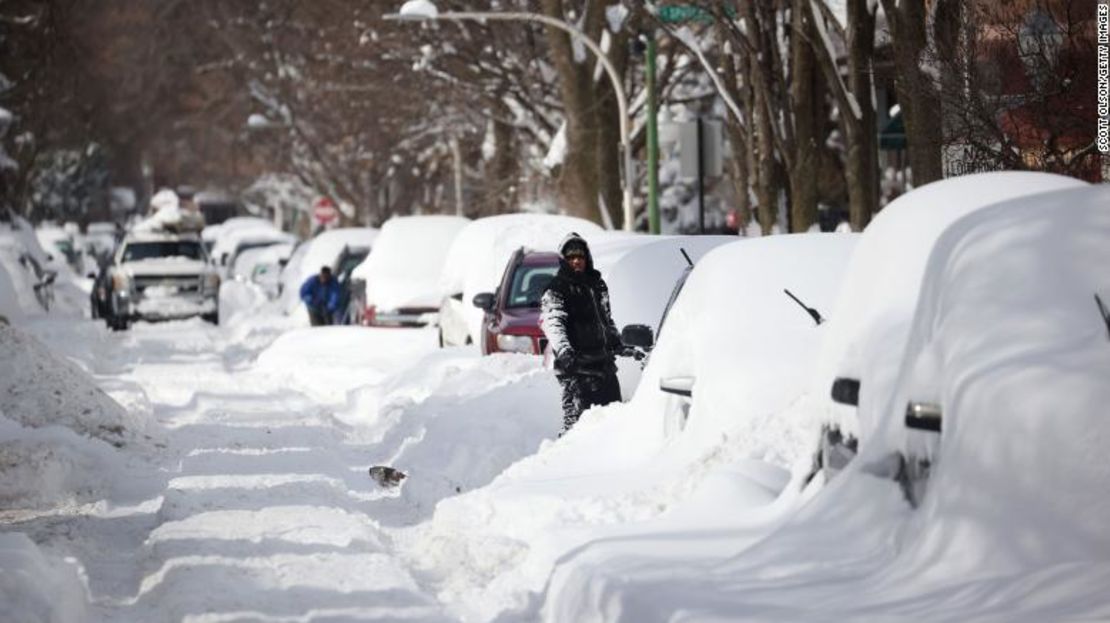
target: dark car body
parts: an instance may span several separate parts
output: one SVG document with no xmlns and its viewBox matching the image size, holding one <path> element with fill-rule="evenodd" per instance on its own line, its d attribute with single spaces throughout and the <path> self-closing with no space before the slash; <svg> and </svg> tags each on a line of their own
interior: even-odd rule
<svg viewBox="0 0 1110 623">
<path fill-rule="evenodd" d="M 489 304 L 485 311 L 482 325 L 481 346 L 483 354 L 503 352 L 512 352 L 542 355 L 547 342 L 546 338 L 540 326 L 540 297 L 559 268 L 559 255 L 552 252 L 536 252 L 521 248 L 511 256 L 496 292 L 485 299 Z M 476 301 L 484 296 L 479 294 Z"/>
<path fill-rule="evenodd" d="M 332 271 L 340 287 L 339 320 L 342 324 L 359 324 L 362 315 L 357 312 L 362 309 L 355 304 L 357 293 L 353 291 L 352 286 L 351 274 L 356 267 L 364 261 L 371 251 L 370 246 L 356 246 L 346 245 L 332 264 Z M 364 286 L 362 295 L 364 299 Z"/>
</svg>

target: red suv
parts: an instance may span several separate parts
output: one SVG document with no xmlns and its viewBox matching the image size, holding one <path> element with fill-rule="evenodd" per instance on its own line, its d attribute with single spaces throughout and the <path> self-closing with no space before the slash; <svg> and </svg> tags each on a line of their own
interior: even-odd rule
<svg viewBox="0 0 1110 623">
<path fill-rule="evenodd" d="M 473 304 L 484 311 L 480 344 L 483 354 L 509 352 L 542 355 L 548 342 L 540 326 L 540 307 L 542 294 L 559 269 L 559 254 L 552 252 L 535 252 L 522 248 L 514 252 L 509 261 L 498 288 L 494 293 L 481 293 L 474 297 Z"/>
</svg>

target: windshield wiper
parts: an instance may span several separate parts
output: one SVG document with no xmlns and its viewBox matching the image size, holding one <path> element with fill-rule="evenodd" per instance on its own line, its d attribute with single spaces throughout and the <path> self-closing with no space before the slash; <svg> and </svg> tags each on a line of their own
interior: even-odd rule
<svg viewBox="0 0 1110 623">
<path fill-rule="evenodd" d="M 814 321 L 816 325 L 821 325 L 824 321 L 824 319 L 819 312 L 815 309 L 807 306 L 787 289 L 783 289 L 785 293 L 800 306 L 801 306 Z"/>
</svg>

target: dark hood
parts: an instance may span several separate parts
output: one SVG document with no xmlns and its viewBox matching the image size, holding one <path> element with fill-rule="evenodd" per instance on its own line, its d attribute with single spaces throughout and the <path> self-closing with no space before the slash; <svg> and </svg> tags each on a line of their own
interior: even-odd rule
<svg viewBox="0 0 1110 623">
<path fill-rule="evenodd" d="M 569 244 L 576 241 L 584 247 L 586 254 L 587 265 L 585 274 L 597 274 L 594 265 L 592 254 L 588 244 L 585 239 L 575 232 L 571 232 L 561 241 L 558 248 L 560 268 L 560 272 L 566 274 L 573 274 L 573 271 L 564 259 L 564 252 Z"/>
</svg>

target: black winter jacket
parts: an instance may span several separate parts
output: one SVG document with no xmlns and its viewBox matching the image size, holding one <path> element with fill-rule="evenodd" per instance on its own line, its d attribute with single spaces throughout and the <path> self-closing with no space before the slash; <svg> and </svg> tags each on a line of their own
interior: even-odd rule
<svg viewBox="0 0 1110 623">
<path fill-rule="evenodd" d="M 576 273 L 564 260 L 560 260 L 559 271 L 549 284 L 541 300 L 541 325 L 556 357 L 556 371 L 563 374 L 576 372 L 565 368 L 570 361 L 578 370 L 615 371 L 614 356 L 621 346 L 619 334 L 612 319 L 607 285 L 593 266 L 592 256 L 587 248 L 587 268 L 581 273 Z M 560 256 L 568 243 L 575 239 L 586 245 L 577 234 L 570 234 L 559 247 Z"/>
</svg>

